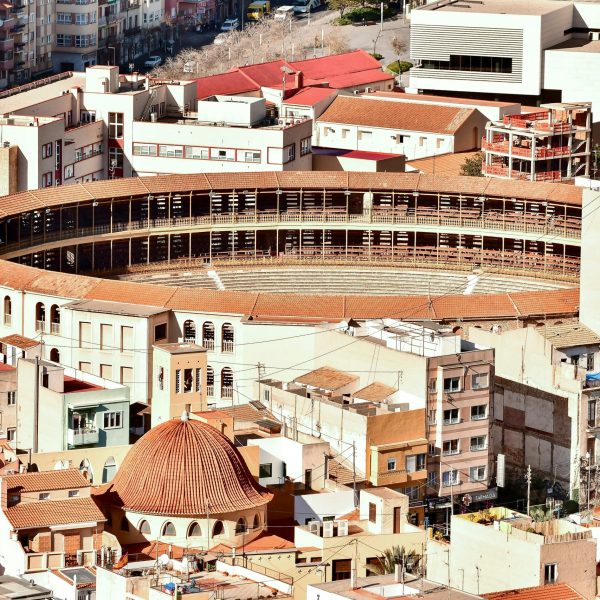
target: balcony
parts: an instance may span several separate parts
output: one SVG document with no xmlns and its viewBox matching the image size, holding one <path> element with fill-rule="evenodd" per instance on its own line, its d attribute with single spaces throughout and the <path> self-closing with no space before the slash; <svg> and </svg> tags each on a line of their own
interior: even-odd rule
<svg viewBox="0 0 600 600">
<path fill-rule="evenodd" d="M 214 397 L 214 385 L 207 385 L 206 388 L 206 392 L 208 397 Z"/>
<path fill-rule="evenodd" d="M 0 40 L 0 51 L 6 52 L 12 50 L 14 47 L 14 41 L 11 37 L 11 39 Z"/>
<path fill-rule="evenodd" d="M 44 333 L 46 330 L 46 322 L 43 320 L 36 320 L 36 332 L 40 333 Z"/>
<path fill-rule="evenodd" d="M 3 321 L 5 326 L 11 326 L 12 324 L 12 315 L 10 314 L 6 314 L 5 312 L 4 316 L 4 320 Z"/>
<path fill-rule="evenodd" d="M 61 334 L 60 333 L 60 322 L 53 322 L 51 323 L 50 324 L 50 333 L 57 335 Z"/>
<path fill-rule="evenodd" d="M 11 59 L 7 60 L 0 60 L 0 69 L 3 70 L 8 70 L 13 69 L 15 64 L 14 59 Z"/>
<path fill-rule="evenodd" d="M 222 386 L 221 391 L 221 398 L 233 398 L 233 386 Z"/>
<path fill-rule="evenodd" d="M 15 24 L 15 19 L 12 17 L 8 17 L 8 18 L 2 21 L 1 22 L 0 26 L 0 30 L 12 29 L 12 28 Z"/>
<path fill-rule="evenodd" d="M 86 551 L 80 550 L 75 553 L 51 552 L 25 553 L 25 572 L 32 572 L 66 568 L 66 567 L 87 566 L 91 566 L 95 565 L 96 554 L 94 550 Z"/>
<path fill-rule="evenodd" d="M 68 445 L 76 447 L 81 446 L 98 444 L 99 440 L 99 433 L 96 427 L 85 427 L 87 428 L 73 429 L 69 429 L 67 437 Z"/>
<path fill-rule="evenodd" d="M 214 339 L 203 339 L 202 345 L 206 350 L 213 351 L 214 349 Z"/>
<path fill-rule="evenodd" d="M 234 342 L 229 340 L 223 340 L 222 343 L 221 351 L 224 352 L 229 353 L 233 353 L 234 349 Z"/>
</svg>

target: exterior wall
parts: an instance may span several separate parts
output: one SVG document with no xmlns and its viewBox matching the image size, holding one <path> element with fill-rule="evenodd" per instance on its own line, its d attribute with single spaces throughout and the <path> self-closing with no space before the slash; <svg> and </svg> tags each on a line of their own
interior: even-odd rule
<svg viewBox="0 0 600 600">
<path fill-rule="evenodd" d="M 4 146 L 0 149 L 0 196 L 16 193 L 18 190 L 18 147 L 8 141 L 8 147 Z"/>
<path fill-rule="evenodd" d="M 535 388 L 497 377 L 494 384 L 493 429 L 493 454 L 504 453 L 506 458 L 507 472 L 513 471 L 513 477 L 521 477 L 528 464 L 543 477 L 557 480 L 568 489 L 570 476 L 571 430 L 571 420 L 568 415 L 568 399 L 563 396 L 551 394 Z"/>
<path fill-rule="evenodd" d="M 1 418 L 0 429 L 3 433 L 2 438 L 7 435 L 8 430 L 14 429 L 16 431 L 17 420 L 16 415 L 16 404 L 10 404 L 8 399 L 9 393 L 15 393 L 17 389 L 17 373 L 15 369 L 7 370 L 0 370 L 0 412 Z"/>
<path fill-rule="evenodd" d="M 582 229 L 582 242 L 581 253 L 582 259 L 580 279 L 580 284 L 585 293 L 580 294 L 580 321 L 594 331 L 600 334 L 600 313 L 598 309 L 600 298 L 600 281 L 597 275 L 595 266 L 597 258 L 600 254 L 600 215 L 594 209 L 600 199 L 600 191 L 589 189 L 583 190 L 582 211 L 586 216 L 584 225 Z"/>
<path fill-rule="evenodd" d="M 354 491 L 323 492 L 318 494 L 304 494 L 294 496 L 294 520 L 298 523 L 305 524 L 309 521 L 322 521 L 326 517 L 330 517 L 338 518 L 349 513 L 354 510 L 355 506 L 354 497 Z"/>
</svg>

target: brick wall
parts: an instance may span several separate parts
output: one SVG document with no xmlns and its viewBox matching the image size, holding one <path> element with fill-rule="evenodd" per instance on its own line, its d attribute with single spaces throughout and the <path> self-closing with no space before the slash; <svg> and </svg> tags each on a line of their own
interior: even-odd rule
<svg viewBox="0 0 600 600">
<path fill-rule="evenodd" d="M 39 533 L 36 537 L 37 541 L 37 552 L 48 552 L 52 551 L 52 538 L 50 532 Z"/>
<path fill-rule="evenodd" d="M 77 532 L 64 533 L 64 552 L 68 554 L 73 554 L 81 549 L 81 533 Z"/>
</svg>

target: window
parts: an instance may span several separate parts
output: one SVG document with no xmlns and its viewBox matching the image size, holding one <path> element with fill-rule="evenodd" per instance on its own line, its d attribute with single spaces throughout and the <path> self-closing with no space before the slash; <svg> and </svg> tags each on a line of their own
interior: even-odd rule
<svg viewBox="0 0 600 600">
<path fill-rule="evenodd" d="M 196 368 L 195 371 L 195 392 L 200 392 L 201 390 L 202 372 L 201 368 Z"/>
<path fill-rule="evenodd" d="M 596 356 L 592 353 L 588 353 L 586 359 L 586 369 L 588 372 L 594 370 L 594 356 Z"/>
<path fill-rule="evenodd" d="M 224 527 L 222 521 L 218 521 L 214 524 L 212 534 L 213 537 L 224 534 Z"/>
<path fill-rule="evenodd" d="M 62 47 L 68 47 L 72 46 L 72 36 L 70 35 L 61 34 L 57 34 L 56 37 L 57 46 Z"/>
<path fill-rule="evenodd" d="M 477 466 L 475 467 L 471 467 L 469 471 L 469 475 L 471 482 L 476 482 L 485 480 L 486 470 L 486 466 Z"/>
<path fill-rule="evenodd" d="M 210 156 L 212 160 L 216 160 L 235 161 L 235 150 L 231 149 L 226 149 L 212 148 L 211 151 L 211 156 Z"/>
<path fill-rule="evenodd" d="M 133 383 L 133 368 L 129 367 L 125 367 L 123 366 L 120 370 L 120 383 L 123 384 L 127 385 Z"/>
<path fill-rule="evenodd" d="M 296 148 L 295 143 L 284 148 L 284 163 L 287 163 L 295 160 L 296 156 Z"/>
<path fill-rule="evenodd" d="M 451 393 L 460 391 L 460 377 L 451 377 L 449 378 L 444 378 L 444 393 Z"/>
<path fill-rule="evenodd" d="M 159 145 L 159 156 L 163 157 L 176 158 L 183 158 L 183 146 L 167 145 Z"/>
<path fill-rule="evenodd" d="M 470 451 L 479 451 L 487 449 L 487 436 L 483 435 L 479 436 L 471 437 L 470 444 Z"/>
<path fill-rule="evenodd" d="M 66 165 L 64 168 L 63 176 L 64 180 L 72 178 L 74 175 L 74 165 L 72 164 L 70 165 Z"/>
<path fill-rule="evenodd" d="M 427 478 L 427 485 L 429 488 L 433 488 L 437 487 L 436 484 L 437 480 L 436 473 L 435 471 L 428 471 Z"/>
<path fill-rule="evenodd" d="M 162 532 L 162 536 L 176 536 L 176 530 L 174 525 L 172 522 L 168 522 L 163 525 Z"/>
<path fill-rule="evenodd" d="M 456 424 L 459 423 L 459 409 L 456 408 L 452 409 L 444 410 L 444 425 Z"/>
<path fill-rule="evenodd" d="M 56 16 L 56 22 L 59 24 L 66 24 L 66 23 L 70 24 L 72 19 L 71 18 L 71 13 L 58 12 Z"/>
<path fill-rule="evenodd" d="M 167 335 L 167 324 L 165 323 L 161 323 L 163 324 L 156 325 L 154 329 L 154 340 L 157 341 L 166 339 Z"/>
<path fill-rule="evenodd" d="M 149 524 L 147 520 L 142 520 L 138 528 L 141 534 L 148 535 L 152 534 L 151 533 L 151 529 Z"/>
<path fill-rule="evenodd" d="M 419 487 L 417 486 L 411 486 L 403 489 L 403 493 L 407 496 L 408 496 L 409 500 L 418 500 L 419 498 Z"/>
<path fill-rule="evenodd" d="M 372 136 L 372 131 L 364 130 L 359 130 L 358 133 L 358 140 L 370 140 Z"/>
<path fill-rule="evenodd" d="M 122 411 L 111 411 L 109 412 L 103 412 L 103 429 L 114 429 L 122 427 Z"/>
<path fill-rule="evenodd" d="M 51 142 L 42 145 L 41 153 L 42 159 L 44 159 L 52 157 L 53 145 Z"/>
<path fill-rule="evenodd" d="M 260 464 L 259 469 L 259 478 L 273 477 L 272 476 L 272 463 L 266 463 L 264 464 Z"/>
<path fill-rule="evenodd" d="M 397 462 L 396 458 L 388 458 L 387 461 L 387 470 L 390 471 L 394 471 L 396 470 Z"/>
<path fill-rule="evenodd" d="M 188 393 L 192 391 L 193 385 L 193 371 L 191 368 L 188 368 L 184 369 L 184 380 L 183 389 L 184 393 Z"/>
<path fill-rule="evenodd" d="M 81 110 L 80 113 L 80 120 L 81 124 L 85 124 L 89 123 L 97 121 L 96 120 L 96 115 L 95 111 Z"/>
<path fill-rule="evenodd" d="M 472 406 L 471 409 L 471 420 L 481 420 L 487 418 L 487 404 Z"/>
<path fill-rule="evenodd" d="M 419 137 L 419 146 L 422 147 L 426 145 L 427 138 L 425 137 Z"/>
<path fill-rule="evenodd" d="M 16 428 L 7 428 L 7 440 L 10 442 L 15 440 L 16 436 Z"/>
<path fill-rule="evenodd" d="M 132 351 L 134 347 L 133 336 L 133 327 L 129 326 L 121 326 L 121 346 L 120 348 L 121 352 Z"/>
<path fill-rule="evenodd" d="M 100 367 L 100 376 L 104 379 L 111 380 L 112 378 L 112 365 L 110 364 L 101 364 Z"/>
<path fill-rule="evenodd" d="M 442 138 L 437 138 L 436 141 L 436 148 L 438 149 L 442 148 L 444 143 L 444 139 Z"/>
<path fill-rule="evenodd" d="M 450 61 L 432 60 L 427 59 L 422 61 L 421 68 L 425 69 L 444 70 L 470 71 L 503 73 L 513 73 L 512 62 L 512 58 L 506 57 L 499 57 L 460 55 L 450 55 Z"/>
<path fill-rule="evenodd" d="M 53 173 L 51 172 L 47 172 L 42 175 L 42 182 L 41 187 L 44 188 L 51 187 L 53 182 Z"/>
<path fill-rule="evenodd" d="M 430 409 L 428 415 L 428 420 L 430 425 L 432 425 L 436 424 L 437 420 L 437 410 L 433 409 Z"/>
<path fill-rule="evenodd" d="M 175 383 L 175 393 L 180 393 L 181 389 L 181 370 L 177 368 L 176 372 Z"/>
<path fill-rule="evenodd" d="M 209 148 L 194 146 L 185 146 L 185 158 L 190 159 L 201 159 L 205 160 L 210 159 Z"/>
<path fill-rule="evenodd" d="M 188 530 L 188 537 L 200 537 L 202 534 L 201 528 L 198 522 L 193 522 L 190 526 Z"/>
<path fill-rule="evenodd" d="M 114 148 L 109 148 L 109 178 L 113 178 L 117 175 L 115 172 L 116 169 L 123 170 L 123 159 L 124 155 L 122 149 L 112 147 Z M 91 152 L 89 156 L 92 156 Z"/>
<path fill-rule="evenodd" d="M 14 391 L 9 391 L 7 394 L 7 403 L 9 406 L 17 404 L 16 403 L 16 392 Z"/>
<path fill-rule="evenodd" d="M 449 440 L 450 441 L 443 442 L 443 454 L 448 455 L 459 454 L 459 439 Z"/>
<path fill-rule="evenodd" d="M 418 454 L 416 455 L 410 455 L 406 457 L 406 472 L 411 473 L 417 471 L 425 470 L 425 454 Z"/>
<path fill-rule="evenodd" d="M 100 324 L 100 350 L 114 349 L 113 344 L 113 328 L 112 324 Z"/>
<path fill-rule="evenodd" d="M 91 363 L 87 361 L 79 361 L 79 371 L 80 371 L 84 373 L 91 373 Z"/>
<path fill-rule="evenodd" d="M 68 497 L 71 498 L 79 496 L 79 490 L 77 489 L 75 490 L 69 490 L 68 493 Z"/>
<path fill-rule="evenodd" d="M 157 156 L 157 145 L 153 144 L 149 144 L 133 143 L 133 154 L 139 156 Z"/>
<path fill-rule="evenodd" d="M 309 154 L 311 151 L 311 138 L 309 137 L 301 140 L 300 145 L 300 155 L 303 156 Z"/>
<path fill-rule="evenodd" d="M 50 495 L 48 492 L 43 492 L 38 494 L 38 499 L 43 501 L 48 499 Z"/>
<path fill-rule="evenodd" d="M 247 524 L 245 519 L 244 518 L 240 518 L 236 523 L 235 534 L 239 535 L 243 534 L 247 532 Z"/>
<path fill-rule="evenodd" d="M 375 503 L 370 502 L 368 506 L 368 510 L 369 514 L 368 516 L 369 522 L 374 523 L 376 523 L 376 507 Z"/>
<path fill-rule="evenodd" d="M 344 140 L 350 132 L 350 129 L 344 128 L 341 131 L 341 136 Z M 327 135 L 327 130 L 330 128 L 325 128 L 325 135 Z M 333 130 L 332 131 L 333 133 Z"/>
<path fill-rule="evenodd" d="M 242 160 L 243 162 L 256 163 L 261 163 L 261 151 L 243 151 L 241 154 Z"/>
<path fill-rule="evenodd" d="M 436 448 L 435 444 L 430 443 L 429 445 L 428 443 L 428 455 L 431 456 L 435 456 L 436 454 Z"/>
<path fill-rule="evenodd" d="M 119 113 L 109 112 L 109 139 L 119 139 L 123 138 L 124 124 L 124 117 L 123 113 Z"/>
<path fill-rule="evenodd" d="M 476 390 L 480 389 L 484 389 L 488 387 L 488 373 L 476 373 L 472 375 L 471 381 L 472 389 Z"/>
<path fill-rule="evenodd" d="M 547 584 L 556 583 L 558 576 L 558 572 L 557 563 L 544 564 L 544 583 Z"/>
<path fill-rule="evenodd" d="M 396 144 L 403 144 L 405 139 L 405 136 L 401 134 L 396 134 L 392 136 L 392 139 L 394 139 Z"/>
<path fill-rule="evenodd" d="M 442 477 L 442 482 L 443 486 L 448 487 L 452 485 L 458 485 L 459 481 L 458 476 L 458 471 L 453 468 L 452 470 L 443 472 Z"/>
</svg>

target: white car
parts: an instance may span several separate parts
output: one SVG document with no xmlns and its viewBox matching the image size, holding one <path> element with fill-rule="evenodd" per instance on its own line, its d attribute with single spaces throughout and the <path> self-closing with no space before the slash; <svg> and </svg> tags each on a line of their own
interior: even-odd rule
<svg viewBox="0 0 600 600">
<path fill-rule="evenodd" d="M 162 63 L 162 58 L 159 56 L 151 56 L 145 61 L 144 65 L 146 68 L 150 68 L 150 69 L 154 68 L 158 66 Z"/>
<path fill-rule="evenodd" d="M 220 28 L 222 32 L 227 32 L 237 30 L 239 27 L 239 20 L 236 18 L 232 18 L 230 19 L 226 19 L 223 23 Z"/>
<path fill-rule="evenodd" d="M 229 34 L 227 33 L 219 33 L 214 39 L 213 43 L 216 45 L 221 45 L 226 44 L 229 38 Z"/>
</svg>

